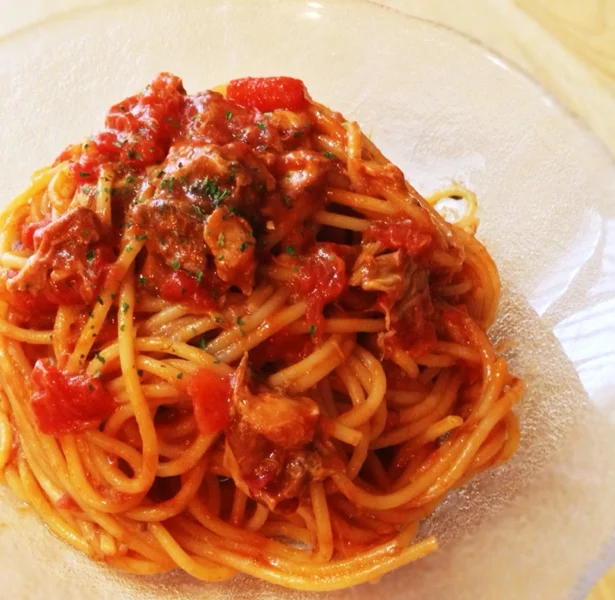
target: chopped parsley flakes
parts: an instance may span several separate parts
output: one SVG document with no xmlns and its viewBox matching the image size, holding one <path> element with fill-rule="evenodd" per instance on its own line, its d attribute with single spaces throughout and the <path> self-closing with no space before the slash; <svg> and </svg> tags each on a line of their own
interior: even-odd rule
<svg viewBox="0 0 615 600">
<path fill-rule="evenodd" d="M 215 180 L 206 177 L 192 186 L 192 191 L 203 196 L 208 196 L 212 201 L 216 209 L 230 193 L 230 190 L 219 188 Z M 194 208 L 198 215 L 202 214 L 201 212 L 196 210 L 198 207 Z"/>
<path fill-rule="evenodd" d="M 170 192 L 174 191 L 173 190 L 175 179 L 174 177 L 170 177 L 168 178 L 163 178 L 160 184 L 160 188 L 164 190 L 165 189 Z"/>
</svg>

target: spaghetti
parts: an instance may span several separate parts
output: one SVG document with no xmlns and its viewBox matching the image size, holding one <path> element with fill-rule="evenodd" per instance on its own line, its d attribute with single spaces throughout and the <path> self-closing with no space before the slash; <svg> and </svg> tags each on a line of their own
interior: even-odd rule
<svg viewBox="0 0 615 600">
<path fill-rule="evenodd" d="M 481 471 L 507 461 L 517 448 L 520 430 L 512 410 L 524 387 L 494 350 L 485 333 L 495 317 L 499 295 L 498 271 L 484 247 L 474 238 L 476 197 L 458 187 L 424 200 L 355 124 L 310 98 L 301 82 L 287 77 L 235 80 L 220 90 L 187 95 L 179 78 L 162 73 L 142 92 L 110 108 L 103 132 L 65 150 L 52 166 L 35 173 L 31 184 L 1 215 L 0 262 L 0 474 L 18 498 L 32 506 L 54 533 L 93 559 L 132 573 L 149 574 L 179 568 L 204 581 L 221 581 L 242 572 L 282 586 L 305 590 L 330 590 L 367 582 L 436 550 L 435 538 L 416 539 L 418 522 L 434 511 L 448 492 Z M 447 224 L 434 208 L 442 199 L 465 199 L 466 209 L 458 224 Z"/>
</svg>

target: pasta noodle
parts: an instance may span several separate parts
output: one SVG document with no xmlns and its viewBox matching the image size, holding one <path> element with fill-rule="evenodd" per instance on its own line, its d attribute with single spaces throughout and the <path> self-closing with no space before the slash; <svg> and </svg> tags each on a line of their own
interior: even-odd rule
<svg viewBox="0 0 615 600">
<path fill-rule="evenodd" d="M 104 132 L 64 151 L 52 166 L 36 172 L 29 188 L 10 203 L 0 218 L 0 473 L 5 484 L 36 510 L 52 532 L 91 558 L 132 573 L 151 574 L 179 568 L 204 581 L 222 581 L 242 572 L 282 586 L 304 590 L 332 590 L 370 581 L 436 550 L 434 537 L 417 538 L 417 524 L 435 510 L 447 493 L 480 472 L 509 460 L 519 443 L 519 428 L 513 409 L 524 389 L 485 335 L 496 314 L 500 288 L 497 268 L 476 237 L 476 197 L 458 185 L 424 199 L 361 131 L 357 124 L 311 99 L 300 81 L 285 77 L 235 80 L 217 90 L 188 96 L 178 78 L 161 73 L 144 92 L 111 107 Z M 457 222 L 449 225 L 435 209 L 463 199 L 464 207 Z"/>
</svg>

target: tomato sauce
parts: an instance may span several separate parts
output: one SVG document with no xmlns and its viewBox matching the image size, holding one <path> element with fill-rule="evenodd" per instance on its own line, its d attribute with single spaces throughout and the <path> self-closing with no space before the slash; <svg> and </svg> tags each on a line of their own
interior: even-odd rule
<svg viewBox="0 0 615 600">
<path fill-rule="evenodd" d="M 32 375 L 33 392 L 31 398 L 31 407 L 39 430 L 43 433 L 55 436 L 95 429 L 110 416 L 116 405 L 114 398 L 105 388 L 100 380 L 86 373 L 72 375 L 60 370 L 54 365 L 43 359 L 36 362 Z"/>
<path fill-rule="evenodd" d="M 67 493 L 63 493 L 58 499 L 55 504 L 58 509 L 65 510 L 79 510 L 79 507 L 71 495 Z"/>
</svg>

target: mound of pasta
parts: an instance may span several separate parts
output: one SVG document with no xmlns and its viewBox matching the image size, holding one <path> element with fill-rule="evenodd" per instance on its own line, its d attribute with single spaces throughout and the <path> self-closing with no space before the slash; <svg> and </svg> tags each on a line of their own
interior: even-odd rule
<svg viewBox="0 0 615 600">
<path fill-rule="evenodd" d="M 518 422 L 512 410 L 524 389 L 485 335 L 496 314 L 500 288 L 496 266 L 475 236 L 474 196 L 454 189 L 425 200 L 352 121 L 311 99 L 301 81 L 286 77 L 238 79 L 213 91 L 188 95 L 178 77 L 162 72 L 142 92 L 111 107 L 102 132 L 66 149 L 52 165 L 35 173 L 30 187 L 5 208 L 0 222 L 0 476 L 18 497 L 32 506 L 53 532 L 93 559 L 132 573 L 151 574 L 179 568 L 205 581 L 225 580 L 240 572 L 287 587 L 305 590 L 331 590 L 369 581 L 436 550 L 434 537 L 417 537 L 417 526 L 454 489 L 476 474 L 509 460 L 519 442 Z M 434 208 L 440 200 L 461 194 L 468 210 L 457 223 L 448 224 Z"/>
</svg>

